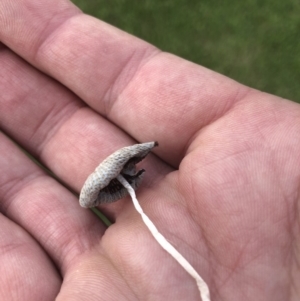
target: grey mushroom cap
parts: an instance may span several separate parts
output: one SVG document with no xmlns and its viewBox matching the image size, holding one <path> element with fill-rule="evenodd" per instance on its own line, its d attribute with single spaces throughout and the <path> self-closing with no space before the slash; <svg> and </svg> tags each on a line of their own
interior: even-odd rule
<svg viewBox="0 0 300 301">
<path fill-rule="evenodd" d="M 152 149 L 156 146 L 158 146 L 158 142 L 146 142 L 148 143 L 137 144 L 119 149 L 104 160 L 87 179 L 84 184 L 80 193 L 79 202 L 81 206 L 86 208 L 98 206 L 100 204 L 110 203 L 118 200 L 126 196 L 128 193 L 126 189 L 116 178 L 120 173 L 124 177 L 133 188 L 135 191 L 139 186 L 143 177 L 144 169 L 136 171 L 136 164 L 145 158 Z"/>
</svg>

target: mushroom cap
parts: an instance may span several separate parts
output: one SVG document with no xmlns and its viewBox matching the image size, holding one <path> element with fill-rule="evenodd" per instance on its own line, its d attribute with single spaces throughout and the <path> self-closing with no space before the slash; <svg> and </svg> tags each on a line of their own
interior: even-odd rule
<svg viewBox="0 0 300 301">
<path fill-rule="evenodd" d="M 81 206 L 87 208 L 96 206 L 100 204 L 113 202 L 122 198 L 128 194 L 126 189 L 116 178 L 120 173 L 126 179 L 135 191 L 139 187 L 145 170 L 136 171 L 136 164 L 145 158 L 152 149 L 159 144 L 156 142 L 146 142 L 148 143 L 137 144 L 120 149 L 109 156 L 97 167 L 93 173 L 89 175 L 82 188 L 79 200 Z"/>
</svg>

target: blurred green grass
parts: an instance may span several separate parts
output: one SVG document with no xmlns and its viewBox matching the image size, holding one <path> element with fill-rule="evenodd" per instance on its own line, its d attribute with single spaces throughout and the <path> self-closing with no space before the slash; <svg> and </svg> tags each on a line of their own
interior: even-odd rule
<svg viewBox="0 0 300 301">
<path fill-rule="evenodd" d="M 300 75 L 300 0 L 243 0 L 205 0 L 201 1 L 191 0 L 94 0 L 73 0 L 83 11 L 145 40 L 165 51 L 170 52 L 219 72 L 251 87 L 299 102 L 300 102 L 300 91 L 299 87 Z"/>
</svg>

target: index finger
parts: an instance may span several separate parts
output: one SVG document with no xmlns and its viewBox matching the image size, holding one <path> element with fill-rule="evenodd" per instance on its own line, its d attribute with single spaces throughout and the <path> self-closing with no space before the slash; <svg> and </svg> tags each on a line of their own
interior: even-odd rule
<svg viewBox="0 0 300 301">
<path fill-rule="evenodd" d="M 193 138 L 203 127 L 224 114 L 237 101 L 246 95 L 248 88 L 212 71 L 166 53 L 162 53 L 154 47 L 101 21 L 83 14 L 70 2 L 66 0 L 29 0 L 17 1 L 1 0 L 0 5 L 0 39 L 9 47 L 38 68 L 51 75 L 73 91 L 94 109 L 122 128 L 138 141 L 148 141 L 157 140 L 162 147 L 157 151 L 163 159 L 174 166 L 178 165 Z"/>
</svg>

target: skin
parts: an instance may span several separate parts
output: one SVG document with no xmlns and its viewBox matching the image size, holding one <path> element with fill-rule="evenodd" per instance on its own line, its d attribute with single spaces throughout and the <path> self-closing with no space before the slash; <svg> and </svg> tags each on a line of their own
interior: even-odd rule
<svg viewBox="0 0 300 301">
<path fill-rule="evenodd" d="M 201 300 L 194 280 L 154 241 L 128 198 L 100 208 L 114 223 L 108 230 L 93 213 L 79 206 L 77 196 L 86 178 L 105 157 L 121 147 L 139 142 L 158 140 L 160 146 L 140 164 L 146 169 L 145 179 L 137 194 L 144 210 L 163 234 L 185 257 L 208 283 L 212 300 L 232 301 L 239 300 L 299 300 L 300 224 L 299 218 L 300 152 L 300 105 L 247 87 L 212 71 L 162 51 L 109 25 L 83 14 L 70 2 L 63 0 L 0 0 L 0 7 L 0 161 L 0 252 L 0 300 L 73 300 Z M 56 175 L 55 180 L 27 157 L 11 140 L 19 144 Z"/>
</svg>

